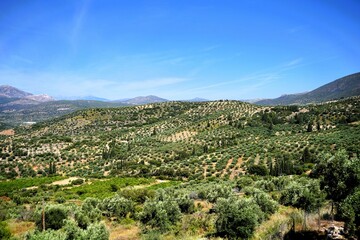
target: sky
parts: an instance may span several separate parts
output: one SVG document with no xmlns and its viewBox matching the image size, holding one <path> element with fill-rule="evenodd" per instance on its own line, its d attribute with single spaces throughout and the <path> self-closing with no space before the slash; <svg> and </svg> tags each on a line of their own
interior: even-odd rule
<svg viewBox="0 0 360 240">
<path fill-rule="evenodd" d="M 257 0 L 50 0 L 18 0 L 14 1 L 0 1 L 0 85 L 10 85 L 35 94 L 48 94 L 58 99 L 92 95 L 113 100 L 138 96 L 155 95 L 172 100 L 187 99 L 198 97 L 209 99 L 238 99 L 274 98 L 284 94 L 305 92 L 342 77 L 360 71 L 360 0 L 340 0 L 265 1 Z"/>
</svg>

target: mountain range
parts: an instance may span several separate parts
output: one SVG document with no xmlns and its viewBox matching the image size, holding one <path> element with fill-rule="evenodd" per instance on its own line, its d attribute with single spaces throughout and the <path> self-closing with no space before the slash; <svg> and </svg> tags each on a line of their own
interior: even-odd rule
<svg viewBox="0 0 360 240">
<path fill-rule="evenodd" d="M 3 105 L 19 105 L 36 104 L 50 101 L 54 101 L 54 99 L 50 96 L 45 94 L 35 95 L 18 89 L 8 85 L 4 85 L 0 86 L 0 104 Z"/>
<path fill-rule="evenodd" d="M 104 98 L 100 98 L 93 96 L 84 97 L 80 100 L 57 100 L 45 94 L 37 95 L 32 94 L 7 85 L 0 86 L 0 122 L 12 125 L 17 125 L 26 122 L 35 122 L 42 121 L 65 115 L 81 109 L 94 108 L 111 108 L 123 106 L 129 106 L 153 103 L 168 102 L 169 100 L 152 95 L 146 96 L 142 96 L 111 101 Z M 360 95 L 360 73 L 356 73 L 341 78 L 320 87 L 310 92 L 294 94 L 287 94 L 275 99 L 242 100 L 257 105 L 303 105 L 311 103 L 318 103 L 332 100 Z M 202 102 L 210 100 L 201 98 L 196 98 L 188 100 L 181 100 L 184 102 Z"/>
<path fill-rule="evenodd" d="M 312 91 L 304 93 L 292 94 L 286 94 L 274 99 L 264 99 L 254 102 L 255 104 L 264 105 L 301 105 L 313 103 L 317 103 L 324 102 L 337 99 L 360 95 L 360 72 L 358 73 L 352 74 L 338 79 L 322 86 Z"/>
<path fill-rule="evenodd" d="M 134 98 L 118 100 L 113 101 L 111 102 L 123 103 L 131 105 L 140 105 L 144 104 L 153 103 L 165 102 L 169 101 L 169 100 L 152 95 L 148 95 L 150 96 L 139 96 Z"/>
</svg>

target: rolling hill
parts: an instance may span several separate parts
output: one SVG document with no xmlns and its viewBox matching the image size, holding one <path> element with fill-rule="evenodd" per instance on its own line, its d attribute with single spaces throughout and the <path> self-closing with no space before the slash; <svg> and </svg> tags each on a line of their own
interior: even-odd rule
<svg viewBox="0 0 360 240">
<path fill-rule="evenodd" d="M 10 213 L 15 209 L 25 209 L 25 204 L 35 211 L 46 195 L 46 206 L 62 208 L 69 206 L 69 213 L 83 209 L 84 213 L 96 211 L 98 221 L 105 220 L 114 239 L 118 239 L 120 230 L 131 228 L 137 236 L 146 236 L 147 232 L 138 229 L 147 227 L 147 222 L 135 216 L 151 216 L 156 212 L 156 224 L 167 215 L 166 208 L 152 207 L 148 206 L 175 206 L 179 218 L 172 224 L 180 227 L 181 231 L 189 227 L 189 221 L 195 221 L 197 232 L 192 231 L 182 239 L 196 239 L 209 234 L 215 234 L 209 228 L 223 212 L 216 209 L 224 201 L 238 205 L 248 206 L 254 217 L 263 216 L 267 211 L 268 219 L 261 220 L 259 228 L 253 228 L 249 234 L 266 237 L 249 239 L 272 239 L 282 231 L 286 233 L 290 230 L 294 215 L 303 220 L 298 202 L 306 200 L 300 198 L 295 204 L 289 205 L 287 195 L 312 192 L 307 202 L 320 199 L 326 211 L 331 211 L 320 190 L 320 182 L 306 175 L 316 171 L 318 160 L 329 162 L 323 156 L 334 156 L 345 164 L 335 164 L 337 169 L 348 163 L 347 158 L 351 155 L 354 167 L 358 163 L 360 136 L 360 97 L 354 97 L 317 105 L 267 107 L 236 101 L 180 102 L 167 102 L 117 108 L 83 109 L 49 121 L 15 129 L 15 135 L 1 136 L 0 162 L 0 194 L 4 210 Z M 121 215 L 117 213 L 124 205 L 129 213 Z M 301 228 L 303 221 L 297 221 L 297 228 Z M 16 223 L 30 221 L 17 218 Z M 167 237 L 173 232 L 169 231 L 161 234 Z M 320 216 L 316 213 L 307 213 L 311 217 Z M 25 231 L 32 233 L 32 228 L 26 226 Z M 171 239 L 179 239 L 177 231 Z M 139 206 L 138 214 L 133 210 L 135 206 Z M 6 222 L 15 223 L 15 217 Z M 349 166 L 345 172 L 352 174 Z M 63 228 L 55 233 L 62 234 Z M 116 215 L 107 210 L 116 211 Z M 238 211 L 241 217 L 244 211 Z M 357 179 L 348 177 L 353 182 Z"/>
<path fill-rule="evenodd" d="M 17 126 L 26 122 L 39 122 L 44 121 L 65 115 L 74 112 L 78 110 L 92 108 L 112 108 L 116 107 L 127 106 L 127 104 L 121 103 L 115 103 L 98 101 L 88 100 L 60 100 L 56 101 L 41 102 L 34 104 L 4 104 L 0 105 L 0 122 L 5 123 L 10 126 Z"/>
<path fill-rule="evenodd" d="M 299 105 L 324 102 L 332 100 L 337 99 L 360 95 L 360 73 L 356 73 L 341 78 L 320 87 L 312 91 L 305 93 L 294 94 L 290 94 L 284 95 L 278 98 L 272 99 L 265 99 L 255 102 L 256 104 L 263 105 Z"/>
<path fill-rule="evenodd" d="M 264 107 L 237 101 L 187 102 L 168 102 L 118 108 L 85 109 L 48 121 L 36 124 L 29 128 L 18 128 L 16 136 L 10 141 L 5 141 L 4 156 L 14 156 L 12 160 L 22 159 L 21 162 L 41 169 L 47 167 L 42 156 L 51 156 L 59 167 L 59 173 L 81 176 L 86 175 L 97 175 L 101 176 L 114 175 L 136 176 L 141 175 L 201 179 L 211 177 L 222 177 L 231 178 L 245 172 L 252 165 L 265 164 L 270 169 L 286 156 L 290 161 L 292 171 L 303 172 L 301 158 L 306 146 L 314 157 L 323 152 L 331 152 L 340 147 L 359 155 L 359 137 L 360 103 L 359 98 L 350 98 L 330 103 L 299 108 L 294 106 L 282 107 Z M 8 161 L 6 157 L 2 162 L 8 164 L 17 163 Z M 26 158 L 21 154 L 26 152 Z M 12 149 L 17 152 L 8 152 Z"/>
</svg>

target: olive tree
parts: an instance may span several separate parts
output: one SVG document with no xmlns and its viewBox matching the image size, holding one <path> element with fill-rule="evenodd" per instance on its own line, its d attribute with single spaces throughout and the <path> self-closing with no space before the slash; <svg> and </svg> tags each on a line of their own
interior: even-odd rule
<svg viewBox="0 0 360 240">
<path fill-rule="evenodd" d="M 359 158 L 349 158 L 349 157 L 345 150 L 341 150 L 336 152 L 334 156 L 327 154 L 323 155 L 321 159 L 315 167 L 312 176 L 317 177 L 320 179 L 321 188 L 327 193 L 327 197 L 333 201 L 331 202 L 337 205 L 349 195 L 354 191 L 354 189 L 360 185 L 360 162 Z M 333 206 L 331 211 L 333 216 Z"/>
<path fill-rule="evenodd" d="M 43 224 L 45 224 L 45 229 L 52 229 L 57 230 L 63 227 L 64 225 L 64 221 L 68 216 L 68 210 L 65 206 L 61 205 L 47 205 L 44 210 L 44 211 L 40 208 L 39 207 L 35 213 L 35 223 L 38 229 L 43 230 Z M 42 218 L 44 217 L 45 219 Z"/>
<path fill-rule="evenodd" d="M 288 185 L 284 190 L 281 195 L 280 202 L 285 205 L 289 205 L 304 210 L 304 228 L 306 228 L 306 219 L 307 213 L 309 213 L 319 209 L 322 205 L 325 199 L 325 194 L 321 191 L 319 181 L 315 179 L 309 179 L 304 177 L 297 180 L 291 181 Z"/>
<path fill-rule="evenodd" d="M 252 198 L 247 199 L 247 198 L 238 199 L 232 198 L 224 199 L 226 198 L 219 198 L 216 203 L 216 207 L 215 209 L 218 216 L 215 223 L 217 232 L 218 235 L 230 238 L 231 239 L 238 238 L 243 239 L 247 239 L 251 237 L 254 231 L 256 226 L 264 219 L 264 214 L 256 203 Z"/>
</svg>

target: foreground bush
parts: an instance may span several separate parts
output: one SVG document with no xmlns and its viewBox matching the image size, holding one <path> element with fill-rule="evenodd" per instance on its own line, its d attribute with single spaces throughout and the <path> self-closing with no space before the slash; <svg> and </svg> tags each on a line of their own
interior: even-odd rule
<svg viewBox="0 0 360 240">
<path fill-rule="evenodd" d="M 117 195 L 111 198 L 105 198 L 100 205 L 100 209 L 108 216 L 113 216 L 119 218 L 119 219 L 124 218 L 129 215 L 133 215 L 135 212 L 135 206 L 134 202 L 119 195 Z"/>
<path fill-rule="evenodd" d="M 254 231 L 256 226 L 264 219 L 264 215 L 259 206 L 251 199 L 242 199 L 228 198 L 230 199 L 219 198 L 216 204 L 216 213 L 219 215 L 215 223 L 217 232 L 219 236 L 227 237 L 231 239 L 247 239 L 251 237 Z"/>
<path fill-rule="evenodd" d="M 140 215 L 140 220 L 143 225 L 147 228 L 158 230 L 162 232 L 170 229 L 172 225 L 179 221 L 181 217 L 181 212 L 179 207 L 177 203 L 170 199 L 169 200 L 159 201 L 147 201 L 145 202 L 143 211 Z"/>
<path fill-rule="evenodd" d="M 64 225 L 64 220 L 68 217 L 67 212 L 68 214 L 68 210 L 65 206 L 61 205 L 47 205 L 45 208 L 45 229 L 52 229 L 57 230 L 63 227 Z M 43 229 L 42 209 L 38 208 L 35 214 L 35 223 L 38 229 L 41 230 Z"/>
<path fill-rule="evenodd" d="M 25 238 L 27 240 L 109 240 L 109 233 L 104 224 L 100 223 L 90 224 L 88 228 L 84 230 L 78 227 L 76 222 L 72 220 L 65 220 L 64 223 L 64 227 L 60 230 L 55 231 L 51 229 L 45 231 L 41 231 L 37 230 L 34 232 L 27 234 Z"/>
<path fill-rule="evenodd" d="M 277 211 L 279 205 L 278 202 L 277 202 L 270 197 L 270 195 L 258 189 L 249 187 L 250 188 L 245 188 L 244 191 L 247 195 L 251 195 L 254 200 L 256 203 L 260 208 L 265 215 L 266 219 L 267 218 L 271 215 Z"/>
<path fill-rule="evenodd" d="M 214 203 L 216 202 L 218 198 L 229 198 L 233 193 L 231 186 L 219 183 L 219 184 L 210 185 L 210 186 L 200 189 L 199 193 L 198 194 L 199 198 L 208 200 L 209 202 Z"/>
<path fill-rule="evenodd" d="M 340 205 L 339 211 L 341 216 L 345 221 L 345 226 L 349 232 L 354 235 L 357 231 L 357 235 L 360 235 L 360 189 L 359 189 L 353 194 L 348 196 Z"/>
<path fill-rule="evenodd" d="M 9 230 L 6 222 L 0 222 L 0 239 L 4 239 L 5 240 L 10 238 L 11 237 L 11 233 L 10 230 Z"/>
<path fill-rule="evenodd" d="M 36 231 L 33 233 L 28 233 L 25 237 L 26 240 L 66 240 L 66 233 L 60 231 L 48 230 L 46 231 Z"/>
</svg>

